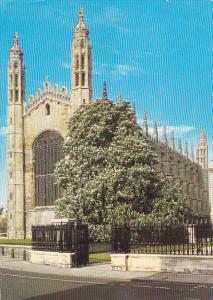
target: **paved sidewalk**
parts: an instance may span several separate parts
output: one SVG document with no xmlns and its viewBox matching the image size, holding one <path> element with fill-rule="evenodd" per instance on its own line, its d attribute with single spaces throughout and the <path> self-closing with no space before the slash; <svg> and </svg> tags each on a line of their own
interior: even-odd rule
<svg viewBox="0 0 213 300">
<path fill-rule="evenodd" d="M 176 273 L 156 272 L 134 272 L 112 271 L 110 263 L 99 264 L 83 267 L 70 269 L 66 269 L 44 265 L 37 264 L 33 264 L 27 261 L 24 261 L 18 258 L 11 259 L 10 257 L 4 256 L 0 256 L 0 269 L 5 269 L 19 271 L 30 272 L 42 274 L 53 275 L 57 275 L 75 277 L 81 277 L 98 279 L 102 280 L 129 281 L 150 281 L 173 282 L 194 283 L 202 285 L 209 284 L 213 284 L 213 275 L 197 274 Z"/>
</svg>

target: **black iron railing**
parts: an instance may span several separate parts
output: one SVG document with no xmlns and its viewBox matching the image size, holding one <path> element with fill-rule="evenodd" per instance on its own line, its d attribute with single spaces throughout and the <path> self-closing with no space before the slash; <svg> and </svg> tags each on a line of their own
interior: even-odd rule
<svg viewBox="0 0 213 300">
<path fill-rule="evenodd" d="M 45 251 L 64 252 L 75 252 L 75 228 L 74 224 L 72 224 L 66 223 L 68 224 L 46 225 L 32 226 L 32 249 L 35 250 Z"/>
<path fill-rule="evenodd" d="M 45 251 L 62 252 L 75 253 L 75 266 L 88 263 L 89 258 L 88 241 L 88 228 L 86 225 L 76 224 L 76 222 L 64 223 L 53 225 L 46 225 L 32 226 L 32 250 Z"/>
<path fill-rule="evenodd" d="M 154 254 L 187 255 L 213 255 L 213 224 L 206 222 L 200 222 L 202 223 L 182 224 L 173 224 L 161 226 L 153 225 L 142 225 L 133 227 L 125 226 L 114 226 L 112 230 L 111 251 L 113 253 L 123 253 Z"/>
</svg>

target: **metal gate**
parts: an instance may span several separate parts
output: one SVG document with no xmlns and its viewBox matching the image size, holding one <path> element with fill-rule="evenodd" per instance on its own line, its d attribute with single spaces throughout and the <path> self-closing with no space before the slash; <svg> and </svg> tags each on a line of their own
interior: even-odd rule
<svg viewBox="0 0 213 300">
<path fill-rule="evenodd" d="M 89 264 L 105 263 L 110 261 L 110 254 L 111 248 L 110 243 L 109 241 L 105 241 L 99 242 L 90 241 L 89 244 Z"/>
</svg>

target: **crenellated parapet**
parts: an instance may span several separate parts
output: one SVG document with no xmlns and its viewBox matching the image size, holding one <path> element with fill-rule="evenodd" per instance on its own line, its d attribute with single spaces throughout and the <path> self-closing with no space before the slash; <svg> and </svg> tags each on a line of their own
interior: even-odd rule
<svg viewBox="0 0 213 300">
<path fill-rule="evenodd" d="M 60 90 L 55 82 L 52 86 L 46 77 L 45 83 L 44 81 L 44 86 L 43 90 L 40 88 L 37 89 L 35 95 L 32 95 L 28 97 L 28 101 L 25 107 L 25 115 L 31 112 L 39 106 L 39 105 L 47 100 L 52 101 L 63 102 L 61 103 L 71 104 L 71 96 L 68 92 L 68 89 L 64 86 L 62 86 Z"/>
<path fill-rule="evenodd" d="M 184 193 L 188 195 L 190 199 L 189 207 L 193 210 L 195 214 L 207 215 L 209 212 L 208 195 L 206 171 L 199 162 L 195 160 L 194 149 L 192 145 L 189 152 L 188 142 L 185 142 L 183 147 L 181 141 L 179 138 L 176 149 L 174 132 L 171 132 L 171 139 L 170 144 L 168 141 L 166 125 L 162 128 L 161 140 L 159 137 L 157 122 L 154 123 L 153 133 L 152 137 L 149 133 L 148 120 L 147 115 L 145 112 L 143 122 L 143 132 L 145 136 L 149 136 L 152 141 L 153 149 L 157 155 L 158 161 L 159 162 L 156 167 L 156 170 L 160 176 L 173 178 L 174 182 L 175 182 L 183 189 Z"/>
</svg>

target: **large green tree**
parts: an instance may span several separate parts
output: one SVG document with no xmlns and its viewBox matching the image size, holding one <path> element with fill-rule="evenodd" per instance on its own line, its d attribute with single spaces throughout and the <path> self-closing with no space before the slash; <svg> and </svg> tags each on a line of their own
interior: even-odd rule
<svg viewBox="0 0 213 300">
<path fill-rule="evenodd" d="M 137 123 L 128 102 L 113 103 L 108 98 L 81 106 L 70 120 L 68 126 L 68 135 L 63 147 L 64 151 L 64 159 L 58 163 L 55 173 L 57 180 L 64 190 L 63 197 L 57 201 L 56 211 L 59 217 L 72 217 L 89 225 L 90 236 L 97 240 L 103 239 L 105 233 L 109 231 L 112 223 L 132 223 L 140 221 L 149 222 L 156 215 L 159 222 L 163 219 L 160 215 L 161 207 L 169 211 L 170 219 L 185 212 L 185 207 L 181 196 L 174 187 L 170 191 L 176 195 L 175 200 L 170 194 L 168 197 L 167 181 L 160 179 L 155 170 L 157 159 L 152 149 L 152 145 L 149 137 L 144 136 L 141 128 Z"/>
</svg>

